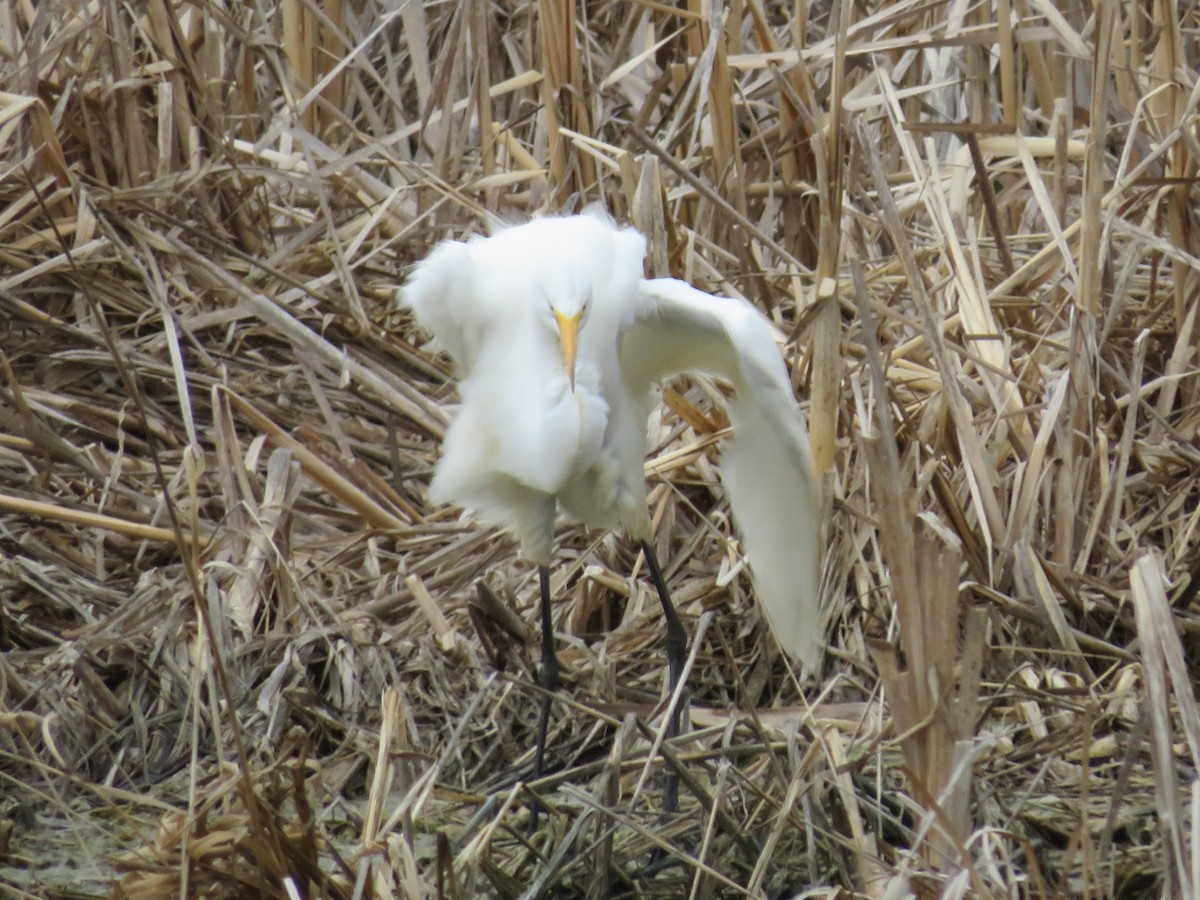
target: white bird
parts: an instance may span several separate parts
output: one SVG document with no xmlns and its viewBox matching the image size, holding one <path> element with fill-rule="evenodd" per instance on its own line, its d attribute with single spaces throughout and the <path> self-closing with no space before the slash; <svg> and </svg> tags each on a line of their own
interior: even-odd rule
<svg viewBox="0 0 1200 900">
<path fill-rule="evenodd" d="M 818 597 L 820 501 L 803 422 L 770 321 L 744 300 L 714 297 L 675 279 L 643 279 L 644 238 L 631 228 L 620 228 L 603 213 L 588 211 L 581 215 L 543 218 L 465 242 L 444 241 L 417 267 L 400 295 L 419 323 L 438 340 L 456 364 L 461 405 L 448 430 L 429 493 L 433 502 L 458 504 L 515 535 L 527 557 L 539 566 L 543 639 L 542 683 L 545 688 L 535 770 L 541 773 L 550 696 L 558 685 L 549 589 L 555 519 L 560 510 L 592 527 L 623 527 L 642 547 L 665 612 L 671 688 L 677 687 L 687 641 L 652 550 L 644 468 L 654 385 L 672 375 L 695 370 L 728 380 L 736 393 L 728 408 L 734 434 L 722 454 L 720 469 L 743 540 L 761 606 L 779 645 L 808 671 L 818 663 L 821 645 Z M 678 733 L 678 719 L 673 717 L 668 733 Z"/>
</svg>

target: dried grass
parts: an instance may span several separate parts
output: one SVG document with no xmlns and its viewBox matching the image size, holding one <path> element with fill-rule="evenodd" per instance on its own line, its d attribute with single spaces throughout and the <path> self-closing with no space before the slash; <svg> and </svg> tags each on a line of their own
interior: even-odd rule
<svg viewBox="0 0 1200 900">
<path fill-rule="evenodd" d="M 249 4 L 40 0 L 0 9 L 0 880 L 14 896 L 781 896 L 812 887 L 815 896 L 1186 896 L 1200 878 L 1195 700 L 1200 452 L 1197 364 L 1197 11 L 1188 5 L 997 3 L 856 5 L 704 3 Z M 714 471 L 724 419 L 702 384 L 675 384 L 647 465 L 659 552 L 691 633 L 692 732 L 659 747 L 664 654 L 657 612 L 626 541 L 564 524 L 555 587 L 568 683 L 553 718 L 551 774 L 529 783 L 537 702 L 534 577 L 507 539 L 426 502 L 425 485 L 455 399 L 445 366 L 393 306 L 394 288 L 434 241 L 544 209 L 572 209 L 596 198 L 653 237 L 649 269 L 755 301 L 782 327 L 830 497 L 826 590 L 831 650 L 820 682 L 799 683 L 766 641 Z M 683 778 L 681 813 L 664 819 L 660 794 L 670 769 Z M 548 810 L 536 835 L 524 833 L 534 794 Z"/>
</svg>

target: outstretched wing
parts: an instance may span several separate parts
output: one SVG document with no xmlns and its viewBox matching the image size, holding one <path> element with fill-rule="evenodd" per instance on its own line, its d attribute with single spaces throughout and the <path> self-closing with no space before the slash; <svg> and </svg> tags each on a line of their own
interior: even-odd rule
<svg viewBox="0 0 1200 900">
<path fill-rule="evenodd" d="M 619 349 L 622 377 L 635 396 L 643 396 L 653 383 L 682 372 L 699 371 L 729 380 L 737 394 L 728 407 L 734 435 L 722 455 L 721 471 L 750 562 L 759 598 L 778 643 L 810 672 L 819 662 L 822 642 L 819 599 L 820 567 L 820 497 L 803 422 L 770 322 L 746 301 L 711 296 L 675 279 L 655 279 L 641 283 L 642 301 L 621 330 Z"/>
</svg>

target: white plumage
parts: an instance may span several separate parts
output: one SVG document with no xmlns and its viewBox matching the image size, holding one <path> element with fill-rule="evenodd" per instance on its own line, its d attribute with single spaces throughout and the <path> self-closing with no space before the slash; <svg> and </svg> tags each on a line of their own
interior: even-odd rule
<svg viewBox="0 0 1200 900">
<path fill-rule="evenodd" d="M 552 562 L 554 521 L 559 509 L 589 525 L 604 528 L 620 525 L 647 548 L 651 536 L 643 470 L 654 384 L 675 374 L 695 370 L 728 380 L 736 392 L 728 407 L 734 436 L 723 451 L 720 468 L 751 567 L 758 597 L 780 645 L 810 671 L 819 660 L 821 641 L 818 598 L 820 503 L 803 422 L 769 321 L 743 300 L 713 297 L 675 279 L 642 279 L 645 238 L 597 212 L 539 220 L 464 242 L 443 242 L 418 266 L 403 291 L 403 301 L 453 358 L 460 381 L 461 406 L 447 434 L 430 492 L 434 502 L 454 502 L 511 531 L 528 557 L 545 569 Z"/>
</svg>

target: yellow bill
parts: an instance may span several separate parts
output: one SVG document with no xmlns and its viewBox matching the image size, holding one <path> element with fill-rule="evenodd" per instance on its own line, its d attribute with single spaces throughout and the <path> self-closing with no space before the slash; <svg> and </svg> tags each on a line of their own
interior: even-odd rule
<svg viewBox="0 0 1200 900">
<path fill-rule="evenodd" d="M 575 375 L 579 328 L 582 315 L 582 311 L 570 316 L 561 313 L 555 310 L 554 314 L 557 322 L 564 360 L 572 392 L 575 388 Z"/>
</svg>

